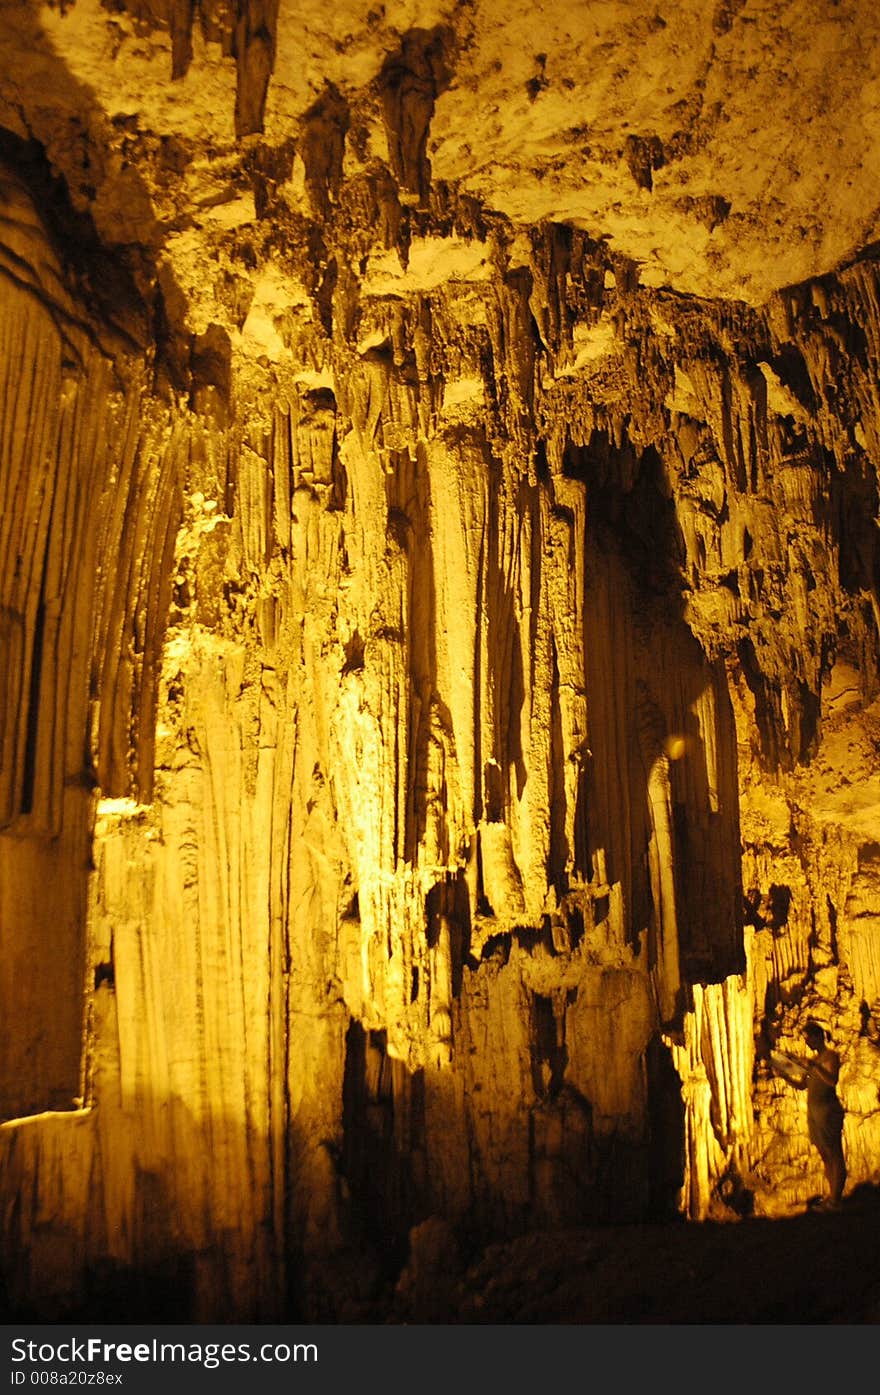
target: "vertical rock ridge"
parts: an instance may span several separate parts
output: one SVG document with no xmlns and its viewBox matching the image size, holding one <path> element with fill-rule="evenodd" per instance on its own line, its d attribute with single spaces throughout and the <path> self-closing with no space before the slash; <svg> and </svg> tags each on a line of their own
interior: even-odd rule
<svg viewBox="0 0 880 1395">
<path fill-rule="evenodd" d="M 766 1064 L 771 1044 L 795 1045 L 807 1014 L 820 1013 L 842 1048 L 850 1178 L 876 1180 L 876 812 L 878 289 L 875 256 L 775 294 L 763 309 L 642 286 L 635 262 L 577 228 L 545 220 L 524 229 L 431 172 L 431 125 L 453 80 L 453 36 L 442 28 L 406 31 L 368 71 L 387 149 L 363 129 L 363 95 L 330 77 L 309 91 L 293 134 L 280 141 L 267 96 L 278 49 L 277 6 L 199 7 L 201 29 L 237 66 L 235 109 L 222 186 L 201 191 L 198 238 L 169 212 L 176 169 L 151 191 L 166 221 L 138 276 L 162 302 L 164 350 L 125 348 L 45 249 L 32 207 L 0 261 L 0 467 L 3 666 L 0 909 L 8 941 L 0 1004 L 18 1026 L 3 1064 L 3 1223 L 17 1303 L 64 1315 L 84 1294 L 164 1276 L 189 1320 L 278 1320 L 290 1307 L 311 1320 L 368 1312 L 372 1285 L 400 1269 L 412 1227 L 440 1214 L 479 1244 L 535 1227 L 685 1215 L 786 1214 L 820 1185 L 797 1110 Z M 144 20 L 170 30 L 175 83 L 196 64 L 192 6 L 142 7 Z M 663 169 L 652 142 L 630 159 L 655 198 Z M 848 789 L 849 742 L 863 755 L 865 779 Z M 377 1267 L 349 1277 L 365 1251 Z"/>
</svg>

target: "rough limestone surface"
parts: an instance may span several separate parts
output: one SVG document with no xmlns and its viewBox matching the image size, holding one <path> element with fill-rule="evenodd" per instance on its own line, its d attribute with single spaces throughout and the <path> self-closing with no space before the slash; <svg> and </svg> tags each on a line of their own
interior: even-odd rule
<svg viewBox="0 0 880 1395">
<path fill-rule="evenodd" d="M 807 1134 L 804 1097 L 770 1072 L 770 1048 L 799 1051 L 807 1018 L 823 1021 L 840 1056 L 849 1187 L 880 1184 L 880 264 L 875 179 L 880 143 L 880 16 L 869 0 L 685 0 L 677 4 L 262 0 L 0 0 L 0 1218 L 3 1282 L 11 1312 L 49 1320 L 101 1311 L 199 1321 L 361 1321 L 385 1283 L 430 1322 L 451 1269 L 492 1243 L 590 1223 L 789 1217 L 826 1186 Z"/>
</svg>

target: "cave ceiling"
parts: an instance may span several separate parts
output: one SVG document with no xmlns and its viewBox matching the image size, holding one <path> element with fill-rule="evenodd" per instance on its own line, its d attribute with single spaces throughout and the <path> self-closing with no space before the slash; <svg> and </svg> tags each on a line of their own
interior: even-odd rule
<svg viewBox="0 0 880 1395">
<path fill-rule="evenodd" d="M 142 248 L 157 271 L 173 277 L 193 323 L 218 311 L 206 304 L 198 267 L 270 211 L 275 228 L 314 214 L 316 166 L 327 162 L 332 202 L 343 179 L 350 182 L 381 164 L 398 174 L 403 204 L 426 205 L 431 182 L 469 196 L 514 232 L 548 220 L 573 225 L 637 265 L 641 285 L 759 304 L 780 287 L 831 271 L 877 239 L 880 220 L 874 179 L 880 140 L 880 17 L 870 0 L 686 0 L 667 6 L 635 0 L 623 3 L 373 3 L 369 0 L 250 5 L 243 21 L 225 0 L 133 0 L 116 4 L 80 0 L 56 5 L 4 4 L 0 12 L 4 60 L 0 74 L 0 125 L 43 146 L 77 208 L 88 211 L 105 246 Z M 410 277 L 479 276 L 479 266 L 456 244 Z M 377 290 L 387 291 L 404 269 L 383 262 L 375 268 Z M 250 252 L 260 266 L 272 256 L 265 239 Z"/>
</svg>

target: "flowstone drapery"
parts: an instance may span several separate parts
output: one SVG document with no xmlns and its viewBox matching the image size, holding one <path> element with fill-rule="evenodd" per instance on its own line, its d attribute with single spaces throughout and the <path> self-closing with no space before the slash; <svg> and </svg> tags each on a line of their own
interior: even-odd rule
<svg viewBox="0 0 880 1395">
<path fill-rule="evenodd" d="M 197 1320 L 359 1319 L 379 1283 L 401 1270 L 414 1233 L 454 1236 L 460 1253 L 527 1230 L 642 1219 L 789 1214 L 822 1187 L 796 1095 L 768 1072 L 769 1046 L 795 1047 L 807 1016 L 822 1017 L 841 1053 L 850 1184 L 878 1181 L 880 971 L 877 467 L 880 463 L 880 265 L 871 249 L 760 288 L 723 234 L 715 288 L 705 241 L 726 222 L 725 200 L 674 206 L 705 233 L 692 282 L 625 250 L 627 214 L 618 207 L 613 237 L 583 216 L 518 211 L 497 143 L 482 185 L 449 169 L 461 101 L 496 33 L 450 11 L 406 31 L 368 15 L 346 40 L 347 68 L 315 29 L 305 96 L 289 62 L 295 24 L 282 5 L 217 6 L 129 5 L 111 13 L 80 0 L 67 11 L 2 17 L 38 94 L 24 107 L 4 82 L 0 238 L 0 639 L 0 885 L 4 1280 L 13 1310 L 53 1318 L 106 1305 Z M 668 166 L 698 158 L 708 116 L 679 112 L 692 144 L 632 135 L 602 167 L 672 239 Z M 705 81 L 746 41 L 727 6 Z M 522 100 L 537 113 L 555 79 L 550 45 Z M 100 60 L 113 41 L 125 78 L 112 100 Z"/>
</svg>

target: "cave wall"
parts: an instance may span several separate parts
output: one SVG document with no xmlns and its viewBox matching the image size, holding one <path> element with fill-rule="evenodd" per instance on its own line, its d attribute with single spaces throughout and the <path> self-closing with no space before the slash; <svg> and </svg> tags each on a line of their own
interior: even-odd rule
<svg viewBox="0 0 880 1395">
<path fill-rule="evenodd" d="M 878 264 L 872 254 L 752 305 L 641 284 L 638 265 L 604 241 L 546 219 L 524 230 L 432 174 L 426 134 L 450 75 L 447 31 L 414 29 L 376 70 L 360 108 L 329 81 L 284 144 L 260 138 L 277 34 L 267 5 L 204 37 L 235 68 L 235 100 L 221 108 L 240 151 L 234 199 L 206 205 L 199 231 L 151 222 L 199 160 L 196 142 L 152 145 L 65 85 L 57 100 L 80 110 L 98 186 L 91 201 L 44 108 L 30 116 L 39 138 L 4 137 L 3 308 L 3 830 L 0 836 L 4 1280 L 14 1308 L 58 1316 L 109 1304 L 218 1320 L 358 1316 L 375 1281 L 404 1263 L 411 1227 L 440 1215 L 472 1246 L 535 1227 L 687 1214 L 789 1213 L 822 1185 L 797 1098 L 767 1072 L 769 1044 L 794 1045 L 807 1014 L 822 1016 L 841 1051 L 850 1184 L 876 1183 L 878 1163 L 877 639 Z M 184 12 L 129 11 L 182 83 L 195 59 Z M 365 110 L 384 135 L 384 159 L 364 145 Z"/>
<path fill-rule="evenodd" d="M 2 174 L 4 233 L 2 256 L 3 332 L 3 615 L 2 803 L 0 843 L 2 914 L 8 949 L 3 956 L 2 1013 L 6 1023 L 3 1110 L 6 1117 L 69 1104 L 81 1086 L 86 902 L 93 816 L 92 793 L 98 784 L 111 795 L 140 790 L 151 797 L 157 673 L 168 590 L 166 579 L 179 513 L 175 441 L 168 436 L 167 412 L 152 402 L 137 337 L 145 328 L 134 316 L 125 334 L 114 323 L 90 323 L 68 291 L 61 266 L 23 182 L 9 169 Z"/>
</svg>

